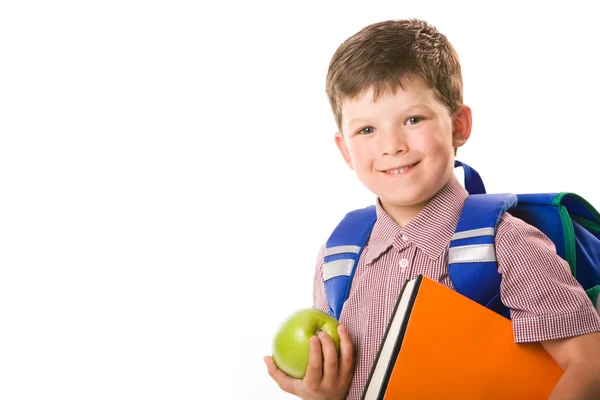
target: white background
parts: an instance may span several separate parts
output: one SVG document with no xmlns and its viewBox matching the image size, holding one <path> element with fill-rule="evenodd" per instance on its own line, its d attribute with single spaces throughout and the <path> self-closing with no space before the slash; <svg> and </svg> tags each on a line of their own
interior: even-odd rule
<svg viewBox="0 0 600 400">
<path fill-rule="evenodd" d="M 0 12 L 0 399 L 288 399 L 268 377 L 262 360 L 279 323 L 290 311 L 311 305 L 313 270 L 318 248 L 345 212 L 374 202 L 374 196 L 362 188 L 337 153 L 333 140 L 335 126 L 323 88 L 329 59 L 340 43 L 365 25 L 385 19 L 415 17 L 427 19 L 447 35 L 459 53 L 463 65 L 465 101 L 474 111 L 473 135 L 458 157 L 480 170 L 489 192 L 575 191 L 600 206 L 597 166 L 599 69 L 597 15 L 583 2 L 483 2 L 479 6 L 457 1 L 268 2 L 122 1 L 4 1 Z"/>
</svg>

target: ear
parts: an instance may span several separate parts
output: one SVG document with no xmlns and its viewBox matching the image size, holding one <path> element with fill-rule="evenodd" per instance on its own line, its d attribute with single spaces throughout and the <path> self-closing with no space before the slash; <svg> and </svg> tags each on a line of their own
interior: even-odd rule
<svg viewBox="0 0 600 400">
<path fill-rule="evenodd" d="M 453 145 L 456 148 L 463 146 L 467 141 L 470 136 L 472 123 L 472 119 L 471 110 L 468 106 L 463 104 L 457 110 L 452 117 L 453 133 L 452 135 Z"/>
<path fill-rule="evenodd" d="M 335 135 L 335 142 L 344 160 L 348 166 L 349 168 L 353 170 L 352 160 L 351 159 L 349 151 L 342 132 L 336 132 Z"/>
</svg>

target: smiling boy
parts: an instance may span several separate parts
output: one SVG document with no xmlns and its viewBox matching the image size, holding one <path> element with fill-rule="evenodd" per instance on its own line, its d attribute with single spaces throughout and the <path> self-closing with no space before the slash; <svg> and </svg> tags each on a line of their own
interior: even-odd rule
<svg viewBox="0 0 600 400">
<path fill-rule="evenodd" d="M 309 367 L 304 380 L 292 379 L 277 368 L 270 357 L 264 357 L 268 372 L 283 390 L 305 399 L 359 399 L 364 387 L 390 315 L 403 282 L 422 274 L 452 288 L 448 273 L 448 248 L 463 206 L 468 194 L 453 175 L 455 151 L 466 143 L 471 133 L 471 109 L 463 103 L 461 70 L 457 55 L 447 38 L 426 22 L 418 20 L 394 20 L 369 25 L 345 41 L 332 56 L 327 78 L 327 92 L 338 127 L 335 142 L 344 160 L 364 185 L 376 195 L 377 220 L 368 243 L 361 255 L 354 277 L 350 294 L 340 317 L 341 354 L 338 358 L 330 338 L 322 333 L 312 341 Z M 584 291 L 571 274 L 567 263 L 558 256 L 553 243 L 537 229 L 507 213 L 499 221 L 495 242 L 498 270 L 502 277 L 501 300 L 509 308 L 516 343 L 540 342 L 565 372 L 551 395 L 551 399 L 600 399 L 600 318 Z M 323 287 L 323 246 L 317 258 L 314 287 L 314 307 L 329 312 Z"/>
</svg>

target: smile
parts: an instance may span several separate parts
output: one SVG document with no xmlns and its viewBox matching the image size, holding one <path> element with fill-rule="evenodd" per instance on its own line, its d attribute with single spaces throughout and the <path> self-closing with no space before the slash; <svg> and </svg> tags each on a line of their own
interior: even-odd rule
<svg viewBox="0 0 600 400">
<path fill-rule="evenodd" d="M 390 169 L 383 171 L 387 174 L 393 175 L 397 175 L 404 174 L 408 172 L 414 168 L 418 163 L 419 162 L 406 166 L 398 168 Z"/>
</svg>

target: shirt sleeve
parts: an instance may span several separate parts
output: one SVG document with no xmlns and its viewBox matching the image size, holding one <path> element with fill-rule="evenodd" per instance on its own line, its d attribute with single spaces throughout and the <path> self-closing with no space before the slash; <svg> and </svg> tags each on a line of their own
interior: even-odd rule
<svg viewBox="0 0 600 400">
<path fill-rule="evenodd" d="M 314 277 L 313 300 L 313 308 L 321 310 L 329 314 L 329 308 L 327 304 L 324 285 L 323 274 L 323 270 L 324 250 L 325 246 L 323 245 L 320 249 L 317 257 Z"/>
<path fill-rule="evenodd" d="M 496 248 L 498 268 L 502 277 L 501 286 L 501 300 L 510 309 L 514 336 L 516 343 L 537 342 L 565 338 L 600 331 L 600 318 L 584 290 L 572 275 L 568 263 L 557 255 L 554 243 L 538 229 L 505 212 L 499 223 L 496 238 Z"/>
</svg>

